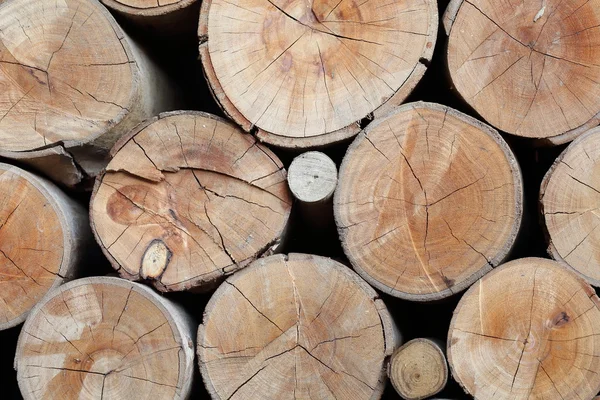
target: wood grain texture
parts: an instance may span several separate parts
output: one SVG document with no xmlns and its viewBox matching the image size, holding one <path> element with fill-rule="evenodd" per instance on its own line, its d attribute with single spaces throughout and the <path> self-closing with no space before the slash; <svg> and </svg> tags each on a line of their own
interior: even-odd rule
<svg viewBox="0 0 600 400">
<path fill-rule="evenodd" d="M 463 388 L 477 399 L 592 399 L 600 389 L 600 357 L 598 357 L 600 324 L 599 300 L 591 286 L 569 269 L 552 260 L 533 258 L 527 258 L 509 262 L 489 273 L 470 288 L 460 301 L 454 313 L 449 331 L 447 353 L 452 375 Z"/>
<path fill-rule="evenodd" d="M 321 203 L 326 202 L 332 198 L 337 182 L 337 169 L 335 163 L 325 154 L 320 152 L 312 151 L 296 156 L 290 165 L 288 173 L 288 182 L 291 192 L 298 201 L 305 203 Z"/>
<path fill-rule="evenodd" d="M 541 217 L 545 229 L 548 242 L 548 253 L 556 260 L 570 266 L 594 286 L 600 286 L 600 234 L 596 232 L 600 214 L 598 203 L 600 196 L 600 128 L 595 128 L 578 138 L 561 153 L 547 173 L 541 185 L 540 195 Z"/>
<path fill-rule="evenodd" d="M 392 353 L 399 339 L 387 310 L 373 289 L 348 268 L 330 259 L 311 255 L 291 254 L 289 256 L 277 255 L 257 260 L 248 268 L 227 279 L 214 294 L 206 308 L 203 322 L 198 331 L 198 356 L 203 379 L 213 399 L 291 399 L 295 398 L 344 399 L 378 399 L 385 384 L 384 359 Z"/>
<path fill-rule="evenodd" d="M 106 9 L 95 0 L 7 0 L 0 4 L 0 148 L 3 156 L 22 158 L 25 152 L 61 146 L 71 159 L 80 166 L 80 173 L 94 175 L 100 168 L 96 164 L 103 161 L 110 148 L 118 138 L 144 119 L 167 108 L 173 100 L 166 80 L 157 68 L 123 32 Z M 90 147 L 79 154 L 72 150 L 86 145 Z"/>
<path fill-rule="evenodd" d="M 543 138 L 552 144 L 565 143 L 599 123 L 600 104 L 597 100 L 600 95 L 600 32 L 600 2 L 583 0 L 567 1 L 560 0 L 509 2 L 498 2 L 487 0 L 454 0 L 449 7 L 443 22 L 449 35 L 448 64 L 453 83 L 460 94 L 479 114 L 495 127 L 512 134 L 532 138 Z"/>
<path fill-rule="evenodd" d="M 277 146 L 299 148 L 320 146 L 352 137 L 359 132 L 358 122 L 372 113 L 383 112 L 401 103 L 421 78 L 432 55 L 436 39 L 438 22 L 437 3 L 431 0 L 386 1 L 326 0 L 311 1 L 297 0 L 286 2 L 266 0 L 237 0 L 233 2 L 221 0 L 203 1 L 199 28 L 200 52 L 205 73 L 217 101 L 228 115 L 246 130 L 256 129 L 260 140 Z"/>
<path fill-rule="evenodd" d="M 14 166 L 0 163 L 0 330 L 13 327 L 23 322 L 31 309 L 48 291 L 75 276 L 86 253 L 85 248 L 90 243 L 91 235 L 87 214 L 83 207 L 72 200 L 51 183 Z"/>
<path fill-rule="evenodd" d="M 517 162 L 508 146 L 495 130 L 457 111 L 433 103 L 411 103 L 401 107 L 386 117 L 377 119 L 360 134 L 350 147 L 340 168 L 339 181 L 334 198 L 334 214 L 345 254 L 359 274 L 377 288 L 389 294 L 410 300 L 423 301 L 436 300 L 463 290 L 504 260 L 512 246 L 520 226 L 522 213 L 522 182 Z"/>
<path fill-rule="evenodd" d="M 93 277 L 73 281 L 55 290 L 34 308 L 19 337 L 15 361 L 20 390 L 26 400 L 37 399 L 184 399 L 188 397 L 192 382 L 194 364 L 193 321 L 172 303 L 145 286 L 117 278 Z"/>
<path fill-rule="evenodd" d="M 116 145 L 105 173 L 98 177 L 92 196 L 90 212 L 93 230 L 105 254 L 122 276 L 128 279 L 149 279 L 159 290 L 168 291 L 210 286 L 217 280 L 243 267 L 267 251 L 277 248 L 284 234 L 291 208 L 291 198 L 286 181 L 286 170 L 272 152 L 229 122 L 205 113 L 188 111 L 162 114 L 140 125 Z"/>
</svg>

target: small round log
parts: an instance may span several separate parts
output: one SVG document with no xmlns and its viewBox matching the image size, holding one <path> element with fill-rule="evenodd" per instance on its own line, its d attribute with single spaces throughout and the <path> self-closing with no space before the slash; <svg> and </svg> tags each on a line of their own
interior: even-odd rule
<svg viewBox="0 0 600 400">
<path fill-rule="evenodd" d="M 123 277 L 134 280 L 149 279 L 160 291 L 177 291 L 195 288 L 207 288 L 223 277 L 243 267 L 264 253 L 276 249 L 283 237 L 291 209 L 291 198 L 286 182 L 286 171 L 273 153 L 229 122 L 205 113 L 188 111 L 162 114 L 141 124 L 119 142 L 111 152 L 112 158 L 104 173 L 99 176 L 93 191 L 90 209 L 92 228 L 104 253 Z"/>
<path fill-rule="evenodd" d="M 453 84 L 462 97 L 489 123 L 502 131 L 525 137 L 539 139 L 549 144 L 565 143 L 600 123 L 600 84 L 600 30 L 595 28 L 600 24 L 600 9 L 595 2 L 585 2 L 553 0 L 543 1 L 526 1 L 518 3 L 477 0 L 468 1 L 452 0 L 443 21 L 449 37 L 448 48 L 448 65 Z"/>
<path fill-rule="evenodd" d="M 413 103 L 402 106 L 386 117 L 374 121 L 355 140 L 344 157 L 334 198 L 334 215 L 344 250 L 356 271 L 373 286 L 394 296 L 415 301 L 433 301 L 449 296 L 466 288 L 505 259 L 511 250 L 521 223 L 522 209 L 522 185 L 520 171 L 511 150 L 495 130 L 455 110 L 433 103 Z"/>
<path fill-rule="evenodd" d="M 54 185 L 43 179 L 11 165 L 0 163 L 0 330 L 10 328 L 23 322 L 34 305 L 51 289 L 74 277 L 85 254 L 85 249 L 91 239 L 91 235 L 87 214 L 83 207 L 69 198 Z"/>
<path fill-rule="evenodd" d="M 22 330 L 18 340 L 15 361 L 19 386 L 25 400 L 56 398 L 65 399 L 184 399 L 189 396 L 192 383 L 194 365 L 193 322 L 185 313 L 168 300 L 142 285 L 117 278 L 93 277 L 73 281 L 56 289 L 33 309 Z"/>
<path fill-rule="evenodd" d="M 465 293 L 454 312 L 449 331 L 447 353 L 452 375 L 465 390 L 476 398 L 487 399 L 543 398 L 552 399 L 590 399 L 600 391 L 600 335 L 600 301 L 591 286 L 569 269 L 554 261 L 536 258 L 527 258 L 513 261 L 501 266 L 482 278 Z"/>
<path fill-rule="evenodd" d="M 215 98 L 226 114 L 247 131 L 256 130 L 257 137 L 266 143 L 287 148 L 307 148 L 321 146 L 351 138 L 360 131 L 359 122 L 373 113 L 379 115 L 402 103 L 423 75 L 432 56 L 437 36 L 438 20 L 437 2 L 433 0 L 386 1 L 334 0 L 281 2 L 250 0 L 234 3 L 224 0 L 204 0 L 202 4 L 199 29 L 201 58 L 205 74 Z"/>
<path fill-rule="evenodd" d="M 116 140 L 143 120 L 169 108 L 174 100 L 166 78 L 119 27 L 105 7 L 93 0 L 5 0 L 0 5 L 0 151 L 0 155 L 27 162 L 27 154 L 31 152 L 34 167 L 41 168 L 41 172 L 53 177 L 61 177 L 55 170 L 65 168 L 65 179 L 61 183 L 73 185 L 73 176 L 78 181 L 97 174 L 106 164 L 106 155 Z M 44 155 L 52 158 L 44 165 L 40 165 L 40 158 Z M 54 148 L 63 148 L 59 151 L 39 154 Z M 67 160 L 62 162 L 54 160 L 58 156 Z"/>
<path fill-rule="evenodd" d="M 202 377 L 213 399 L 288 399 L 298 398 L 339 399 L 376 399 L 380 397 L 385 384 L 384 359 L 394 351 L 399 339 L 387 309 L 374 290 L 348 268 L 330 259 L 311 255 L 292 254 L 288 256 L 276 255 L 258 260 L 248 268 L 227 279 L 214 294 L 206 307 L 203 324 L 198 329 L 198 355 Z"/>
<path fill-rule="evenodd" d="M 447 382 L 448 376 L 448 368 L 444 352 L 445 350 L 443 345 L 434 340 L 422 338 L 418 338 L 408 342 L 395 351 L 392 356 L 388 368 L 388 374 L 393 386 L 401 397 L 408 400 L 419 400 L 431 397 L 443 390 Z"/>
<path fill-rule="evenodd" d="M 570 266 L 594 286 L 600 286 L 600 232 L 596 231 L 600 215 L 598 204 L 600 197 L 600 181 L 597 172 L 600 167 L 600 128 L 595 128 L 578 138 L 561 153 L 545 176 L 541 186 L 540 199 L 542 218 L 548 242 L 548 251 L 551 257 Z"/>
</svg>

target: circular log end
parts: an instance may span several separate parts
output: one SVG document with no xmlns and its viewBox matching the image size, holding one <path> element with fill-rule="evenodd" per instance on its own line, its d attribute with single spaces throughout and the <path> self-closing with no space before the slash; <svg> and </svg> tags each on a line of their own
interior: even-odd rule
<svg viewBox="0 0 600 400">
<path fill-rule="evenodd" d="M 127 15 L 147 17 L 167 15 L 179 11 L 188 7 L 189 7 L 200 0 L 169 0 L 165 1 L 151 0 L 100 0 L 105 6 L 111 9 Z"/>
<path fill-rule="evenodd" d="M 0 292 L 0 329 L 10 328 L 24 321 L 31 308 L 44 296 L 49 289 L 61 283 L 68 273 L 67 269 L 70 247 L 69 240 L 74 240 L 69 235 L 66 218 L 74 218 L 60 208 L 58 204 L 38 178 L 16 167 L 0 163 L 0 282 L 2 286 Z"/>
<path fill-rule="evenodd" d="M 594 28 L 600 24 L 600 10 L 594 2 L 583 3 L 565 2 L 558 0 L 522 2 L 518 4 L 475 0 L 464 1 L 460 4 L 449 33 L 448 64 L 454 85 L 463 98 L 488 122 L 503 131 L 521 136 L 535 138 L 552 138 L 551 142 L 561 142 L 557 138 L 562 136 L 571 137 L 571 132 L 581 132 L 580 127 L 585 126 L 589 128 L 598 125 L 600 86 L 596 84 L 600 79 L 600 30 Z"/>
<path fill-rule="evenodd" d="M 101 135 L 122 120 L 129 110 L 135 95 L 138 70 L 122 32 L 106 9 L 96 1 L 84 0 L 10 0 L 0 3 L 0 80 L 6 100 L 0 103 L 0 140 L 4 151 L 26 151 L 61 143 L 86 143 Z"/>
<path fill-rule="evenodd" d="M 181 290 L 208 285 L 253 261 L 281 239 L 290 214 L 291 198 L 286 182 L 286 172 L 276 156 L 250 136 L 222 119 L 200 112 L 175 112 L 165 114 L 144 123 L 117 144 L 113 150 L 113 157 L 104 174 L 98 178 L 93 194 L 90 213 L 95 234 L 105 253 L 124 278 L 132 279 L 150 279 L 161 291 Z"/>
<path fill-rule="evenodd" d="M 283 398 L 295 393 L 296 397 L 374 399 L 380 397 L 384 384 L 384 360 L 387 354 L 386 337 L 393 334 L 384 330 L 380 314 L 387 312 L 382 304 L 377 303 L 375 291 L 349 269 L 330 259 L 310 255 L 292 254 L 288 257 L 277 255 L 257 260 L 250 267 L 226 280 L 215 293 L 207 306 L 198 336 L 198 352 L 200 368 L 205 383 L 213 399 L 244 398 Z"/>
<path fill-rule="evenodd" d="M 600 347 L 600 340 L 597 333 L 600 329 L 600 302 L 592 287 L 570 270 L 551 260 L 535 258 L 528 258 L 509 262 L 489 273 L 468 290 L 456 307 L 449 331 L 447 353 L 453 376 L 465 390 L 476 398 L 514 399 L 519 398 L 592 398 L 600 389 L 600 359 L 597 352 Z"/>
<path fill-rule="evenodd" d="M 312 151 L 300 155 L 293 160 L 289 168 L 288 175 L 288 181 L 290 190 L 296 199 L 304 203 L 317 203 L 326 201 L 332 196 L 337 184 L 337 171 L 335 163 L 325 154 L 320 152 Z"/>
<path fill-rule="evenodd" d="M 112 398 L 144 398 L 183 399 L 189 395 L 193 369 L 193 341 L 182 317 L 171 309 L 160 296 L 144 286 L 116 278 L 101 278 L 95 277 L 70 282 L 55 291 L 34 309 L 24 326 L 18 342 L 15 364 L 19 386 L 25 399 L 58 398 L 78 398 L 89 399 Z"/>
<path fill-rule="evenodd" d="M 443 351 L 438 344 L 428 339 L 419 338 L 410 341 L 395 351 L 390 360 L 389 371 L 389 377 L 395 389 L 402 398 L 409 400 L 419 400 L 431 397 L 438 393 L 445 387 L 448 377 L 448 368 L 445 356 Z"/>
<path fill-rule="evenodd" d="M 425 301 L 443 298 L 466 288 L 505 258 L 513 244 L 520 225 L 522 212 L 522 183 L 517 163 L 511 151 L 496 131 L 457 111 L 432 103 L 412 103 L 401 107 L 387 117 L 376 120 L 361 133 L 350 147 L 342 163 L 334 199 L 335 218 L 345 252 L 357 272 L 377 288 L 392 295 L 410 300 Z"/>
<path fill-rule="evenodd" d="M 597 250 L 600 240 L 600 234 L 596 230 L 600 213 L 597 202 L 600 195 L 600 180 L 597 175 L 600 168 L 600 129 L 593 129 L 573 142 L 557 159 L 547 174 L 542 184 L 540 195 L 542 215 L 549 242 L 549 253 L 553 258 L 570 266 L 595 286 L 600 286 L 600 255 Z"/>
<path fill-rule="evenodd" d="M 203 42 L 200 51 L 206 75 L 217 100 L 226 113 L 246 129 L 257 127 L 260 140 L 277 146 L 306 148 L 324 145 L 352 137 L 359 132 L 357 123 L 387 103 L 400 104 L 410 92 L 405 86 L 412 88 L 425 72 L 424 63 L 431 59 L 437 35 L 438 20 L 437 3 L 432 0 L 387 1 L 383 0 L 361 1 L 320 0 L 308 3 L 300 1 L 286 3 L 249 0 L 236 4 L 221 0 L 207 0 L 203 4 L 199 31 Z"/>
</svg>

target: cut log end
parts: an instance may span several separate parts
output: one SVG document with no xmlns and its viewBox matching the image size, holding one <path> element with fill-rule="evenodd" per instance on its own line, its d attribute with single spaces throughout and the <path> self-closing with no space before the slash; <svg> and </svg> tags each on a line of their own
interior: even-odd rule
<svg viewBox="0 0 600 400">
<path fill-rule="evenodd" d="M 600 301 L 591 286 L 569 269 L 554 261 L 535 258 L 529 258 L 509 262 L 486 275 L 463 296 L 454 313 L 449 331 L 447 354 L 453 376 L 465 390 L 476 398 L 512 399 L 517 398 L 592 398 L 600 389 L 600 359 L 597 352 L 600 347 L 600 339 L 597 334 L 600 330 Z"/>
<path fill-rule="evenodd" d="M 438 22 L 437 3 L 432 0 L 416 0 L 391 2 L 383 0 L 341 2 L 334 0 L 323 0 L 307 3 L 298 1 L 289 3 L 249 0 L 236 4 L 221 0 L 203 1 L 199 32 L 202 42 L 200 51 L 206 76 L 220 105 L 229 116 L 246 129 L 257 128 L 259 139 L 276 146 L 305 148 L 325 145 L 352 137 L 359 132 L 357 123 L 378 109 L 400 104 L 424 73 L 423 60 L 431 60 L 436 39 Z M 230 57 L 235 53 L 235 63 Z"/>
<path fill-rule="evenodd" d="M 143 124 L 118 143 L 113 150 L 113 158 L 103 175 L 98 178 L 93 194 L 90 213 L 95 234 L 105 253 L 124 278 L 132 279 L 150 279 L 160 291 L 183 290 L 211 285 L 217 280 L 246 265 L 261 255 L 282 238 L 291 209 L 291 198 L 286 182 L 286 173 L 276 156 L 250 136 L 222 119 L 198 112 L 176 112 L 164 114 Z"/>
<path fill-rule="evenodd" d="M 24 321 L 31 308 L 52 288 L 60 284 L 74 273 L 79 254 L 71 254 L 77 250 L 75 242 L 89 236 L 89 229 L 81 229 L 80 224 L 72 228 L 71 223 L 85 216 L 84 208 L 75 206 L 54 186 L 16 167 L 0 163 L 0 282 L 2 286 L 0 293 L 0 329 L 10 328 Z"/>
<path fill-rule="evenodd" d="M 398 297 L 419 301 L 437 300 L 466 288 L 504 259 L 510 251 L 520 226 L 522 211 L 522 183 L 517 163 L 511 151 L 496 131 L 463 114 L 443 106 L 427 103 L 413 103 L 401 107 L 393 113 L 370 124 L 350 147 L 343 161 L 334 200 L 335 219 L 345 252 L 357 272 L 377 288 Z"/>
<path fill-rule="evenodd" d="M 291 192 L 298 201 L 305 203 L 320 203 L 328 201 L 332 196 L 337 184 L 337 170 L 334 162 L 324 153 L 312 151 L 303 154 L 295 158 L 290 165 L 288 173 L 288 181 Z"/>
<path fill-rule="evenodd" d="M 105 398 L 142 398 L 183 399 L 189 397 L 194 365 L 192 325 L 185 315 L 163 298 L 144 286 L 116 278 L 101 278 L 95 277 L 74 281 L 60 287 L 35 308 L 25 324 L 18 340 L 15 364 L 19 386 L 25 399 L 58 398 L 98 399 Z"/>
<path fill-rule="evenodd" d="M 553 258 L 570 266 L 595 286 L 600 286 L 600 255 L 597 250 L 600 242 L 600 232 L 597 232 L 597 218 L 600 214 L 598 206 L 598 196 L 600 192 L 600 180 L 598 174 L 600 167 L 600 129 L 595 128 L 577 139 L 559 156 L 544 178 L 541 186 L 540 197 L 542 216 L 549 244 L 549 253 Z"/>
<path fill-rule="evenodd" d="M 213 399 L 244 398 L 258 399 L 295 397 L 371 399 L 379 398 L 384 386 L 384 358 L 394 350 L 386 348 L 386 340 L 394 334 L 385 330 L 382 320 L 389 321 L 386 308 L 377 302 L 375 291 L 345 266 L 326 258 L 308 255 L 292 254 L 288 258 L 278 255 L 258 260 L 247 269 L 232 276 L 215 292 L 206 309 L 203 323 L 198 330 L 198 353 L 201 373 Z"/>
<path fill-rule="evenodd" d="M 438 343 L 432 340 L 419 338 L 410 341 L 395 351 L 390 360 L 389 369 L 389 377 L 395 389 L 402 398 L 409 400 L 419 400 L 431 397 L 443 390 L 447 382 L 448 376 L 448 368 L 445 356 L 444 351 Z"/>
<path fill-rule="evenodd" d="M 571 141 L 574 134 L 598 125 L 600 86 L 594 83 L 600 80 L 600 30 L 592 29 L 600 24 L 600 11 L 593 2 L 577 3 L 556 0 L 523 2 L 515 7 L 509 3 L 476 0 L 472 1 L 452 1 L 445 22 L 449 34 L 448 63 L 452 80 L 459 93 L 488 122 L 503 131 L 525 137 L 550 139 L 547 143 L 560 143 L 562 137 Z"/>
<path fill-rule="evenodd" d="M 198 0 L 169 0 L 165 1 L 153 0 L 100 0 L 105 6 L 121 13 L 136 16 L 143 16 L 148 17 L 152 16 L 167 15 L 184 9 L 198 2 Z"/>
</svg>

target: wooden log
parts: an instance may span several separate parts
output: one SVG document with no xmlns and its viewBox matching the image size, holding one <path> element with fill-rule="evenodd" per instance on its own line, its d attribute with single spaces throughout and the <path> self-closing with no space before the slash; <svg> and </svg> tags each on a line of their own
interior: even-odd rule
<svg viewBox="0 0 600 400">
<path fill-rule="evenodd" d="M 517 398 L 590 399 L 600 391 L 600 359 L 599 355 L 600 339 L 596 332 L 600 329 L 600 302 L 593 288 L 571 270 L 552 260 L 536 258 L 527 258 L 513 261 L 495 269 L 472 286 L 462 298 L 454 312 L 449 331 L 447 353 L 452 375 L 465 390 L 476 398 L 513 399 Z"/>
<path fill-rule="evenodd" d="M 168 300 L 142 285 L 117 278 L 93 277 L 73 281 L 58 288 L 35 307 L 25 324 L 18 340 L 15 361 L 19 386 L 24 399 L 140 399 L 145 398 L 168 399 L 184 399 L 188 397 L 193 383 L 194 357 L 193 332 L 195 325 L 188 315 Z"/>
<path fill-rule="evenodd" d="M 335 164 L 326 154 L 314 151 L 310 151 L 297 156 L 290 165 L 287 178 L 289 187 L 303 216 L 303 221 L 314 228 L 322 228 L 333 224 L 333 215 L 332 210 L 333 200 L 333 196 L 337 183 L 337 169 Z"/>
<path fill-rule="evenodd" d="M 141 124 L 121 140 L 111 151 L 112 159 L 104 172 L 98 178 L 92 194 L 90 213 L 92 228 L 104 253 L 123 277 L 134 280 L 149 279 L 161 292 L 211 287 L 219 279 L 245 266 L 265 252 L 277 249 L 284 235 L 291 208 L 291 198 L 286 182 L 286 171 L 273 153 L 234 125 L 222 119 L 202 112 L 185 111 L 162 114 Z"/>
<path fill-rule="evenodd" d="M 406 343 L 394 352 L 389 362 L 388 373 L 393 386 L 401 397 L 408 400 L 419 400 L 429 398 L 443 390 L 446 385 L 448 377 L 448 368 L 445 355 L 445 346 L 436 340 L 417 338 Z"/>
<path fill-rule="evenodd" d="M 348 268 L 328 258 L 301 254 L 290 254 L 289 256 L 277 255 L 257 260 L 248 268 L 227 279 L 214 294 L 206 307 L 203 324 L 198 328 L 198 345 L 197 349 L 202 377 L 213 399 L 289 399 L 293 398 L 344 399 L 376 399 L 380 397 L 385 384 L 384 359 L 392 353 L 400 340 L 387 309 L 374 290 Z"/>
<path fill-rule="evenodd" d="M 344 250 L 356 271 L 373 286 L 391 295 L 414 301 L 438 300 L 465 289 L 507 257 L 520 227 L 522 212 L 522 182 L 517 162 L 508 146 L 495 130 L 459 112 L 441 105 L 420 102 L 404 105 L 386 117 L 374 121 L 355 140 L 344 157 L 334 198 L 334 215 Z"/>
<path fill-rule="evenodd" d="M 600 286 L 600 255 L 597 250 L 600 239 L 600 234 L 596 233 L 597 218 L 600 214 L 598 208 L 600 182 L 597 173 L 600 163 L 600 128 L 595 128 L 575 140 L 561 153 L 543 179 L 540 191 L 540 210 L 548 244 L 548 252 L 552 258 L 571 267 L 594 286 Z"/>
<path fill-rule="evenodd" d="M 200 5 L 200 0 L 169 0 L 164 2 L 155 0 L 100 0 L 105 6 L 119 14 L 129 21 L 155 34 L 168 35 L 194 34 L 197 30 L 198 24 Z"/>
<path fill-rule="evenodd" d="M 54 178 L 60 178 L 63 167 L 65 178 L 59 182 L 70 185 L 89 176 L 94 176 L 105 166 L 107 153 L 117 139 L 143 120 L 171 107 L 174 101 L 168 81 L 160 71 L 124 33 L 107 10 L 95 0 L 6 0 L 0 4 L 0 85 L 3 89 L 0 95 L 0 155 L 26 162 L 31 153 L 31 166 L 41 168 L 41 172 Z"/>
<path fill-rule="evenodd" d="M 318 2 L 266 2 L 247 0 L 233 4 L 224 0 L 204 0 L 202 4 L 199 28 L 201 58 L 205 74 L 215 98 L 226 114 L 247 131 L 255 131 L 260 141 L 286 148 L 314 148 L 354 137 L 360 130 L 358 122 L 373 114 L 377 116 L 402 103 L 423 75 L 432 56 L 437 36 L 438 14 L 436 0 L 387 1 L 383 0 L 341 2 L 334 0 Z"/>
<path fill-rule="evenodd" d="M 68 197 L 54 185 L 43 179 L 11 165 L 0 163 L 0 330 L 13 327 L 23 322 L 31 309 L 49 290 L 74 277 L 77 273 L 91 239 L 91 234 L 86 210 Z"/>
<path fill-rule="evenodd" d="M 600 86 L 594 83 L 600 80 L 600 30 L 594 28 L 600 20 L 600 9 L 595 2 L 525 1 L 515 5 L 509 2 L 451 0 L 444 17 L 444 26 L 449 37 L 448 48 L 448 65 L 453 84 L 462 97 L 488 122 L 502 131 L 525 137 L 539 139 L 548 144 L 561 144 L 567 142 L 600 123 Z"/>
</svg>

